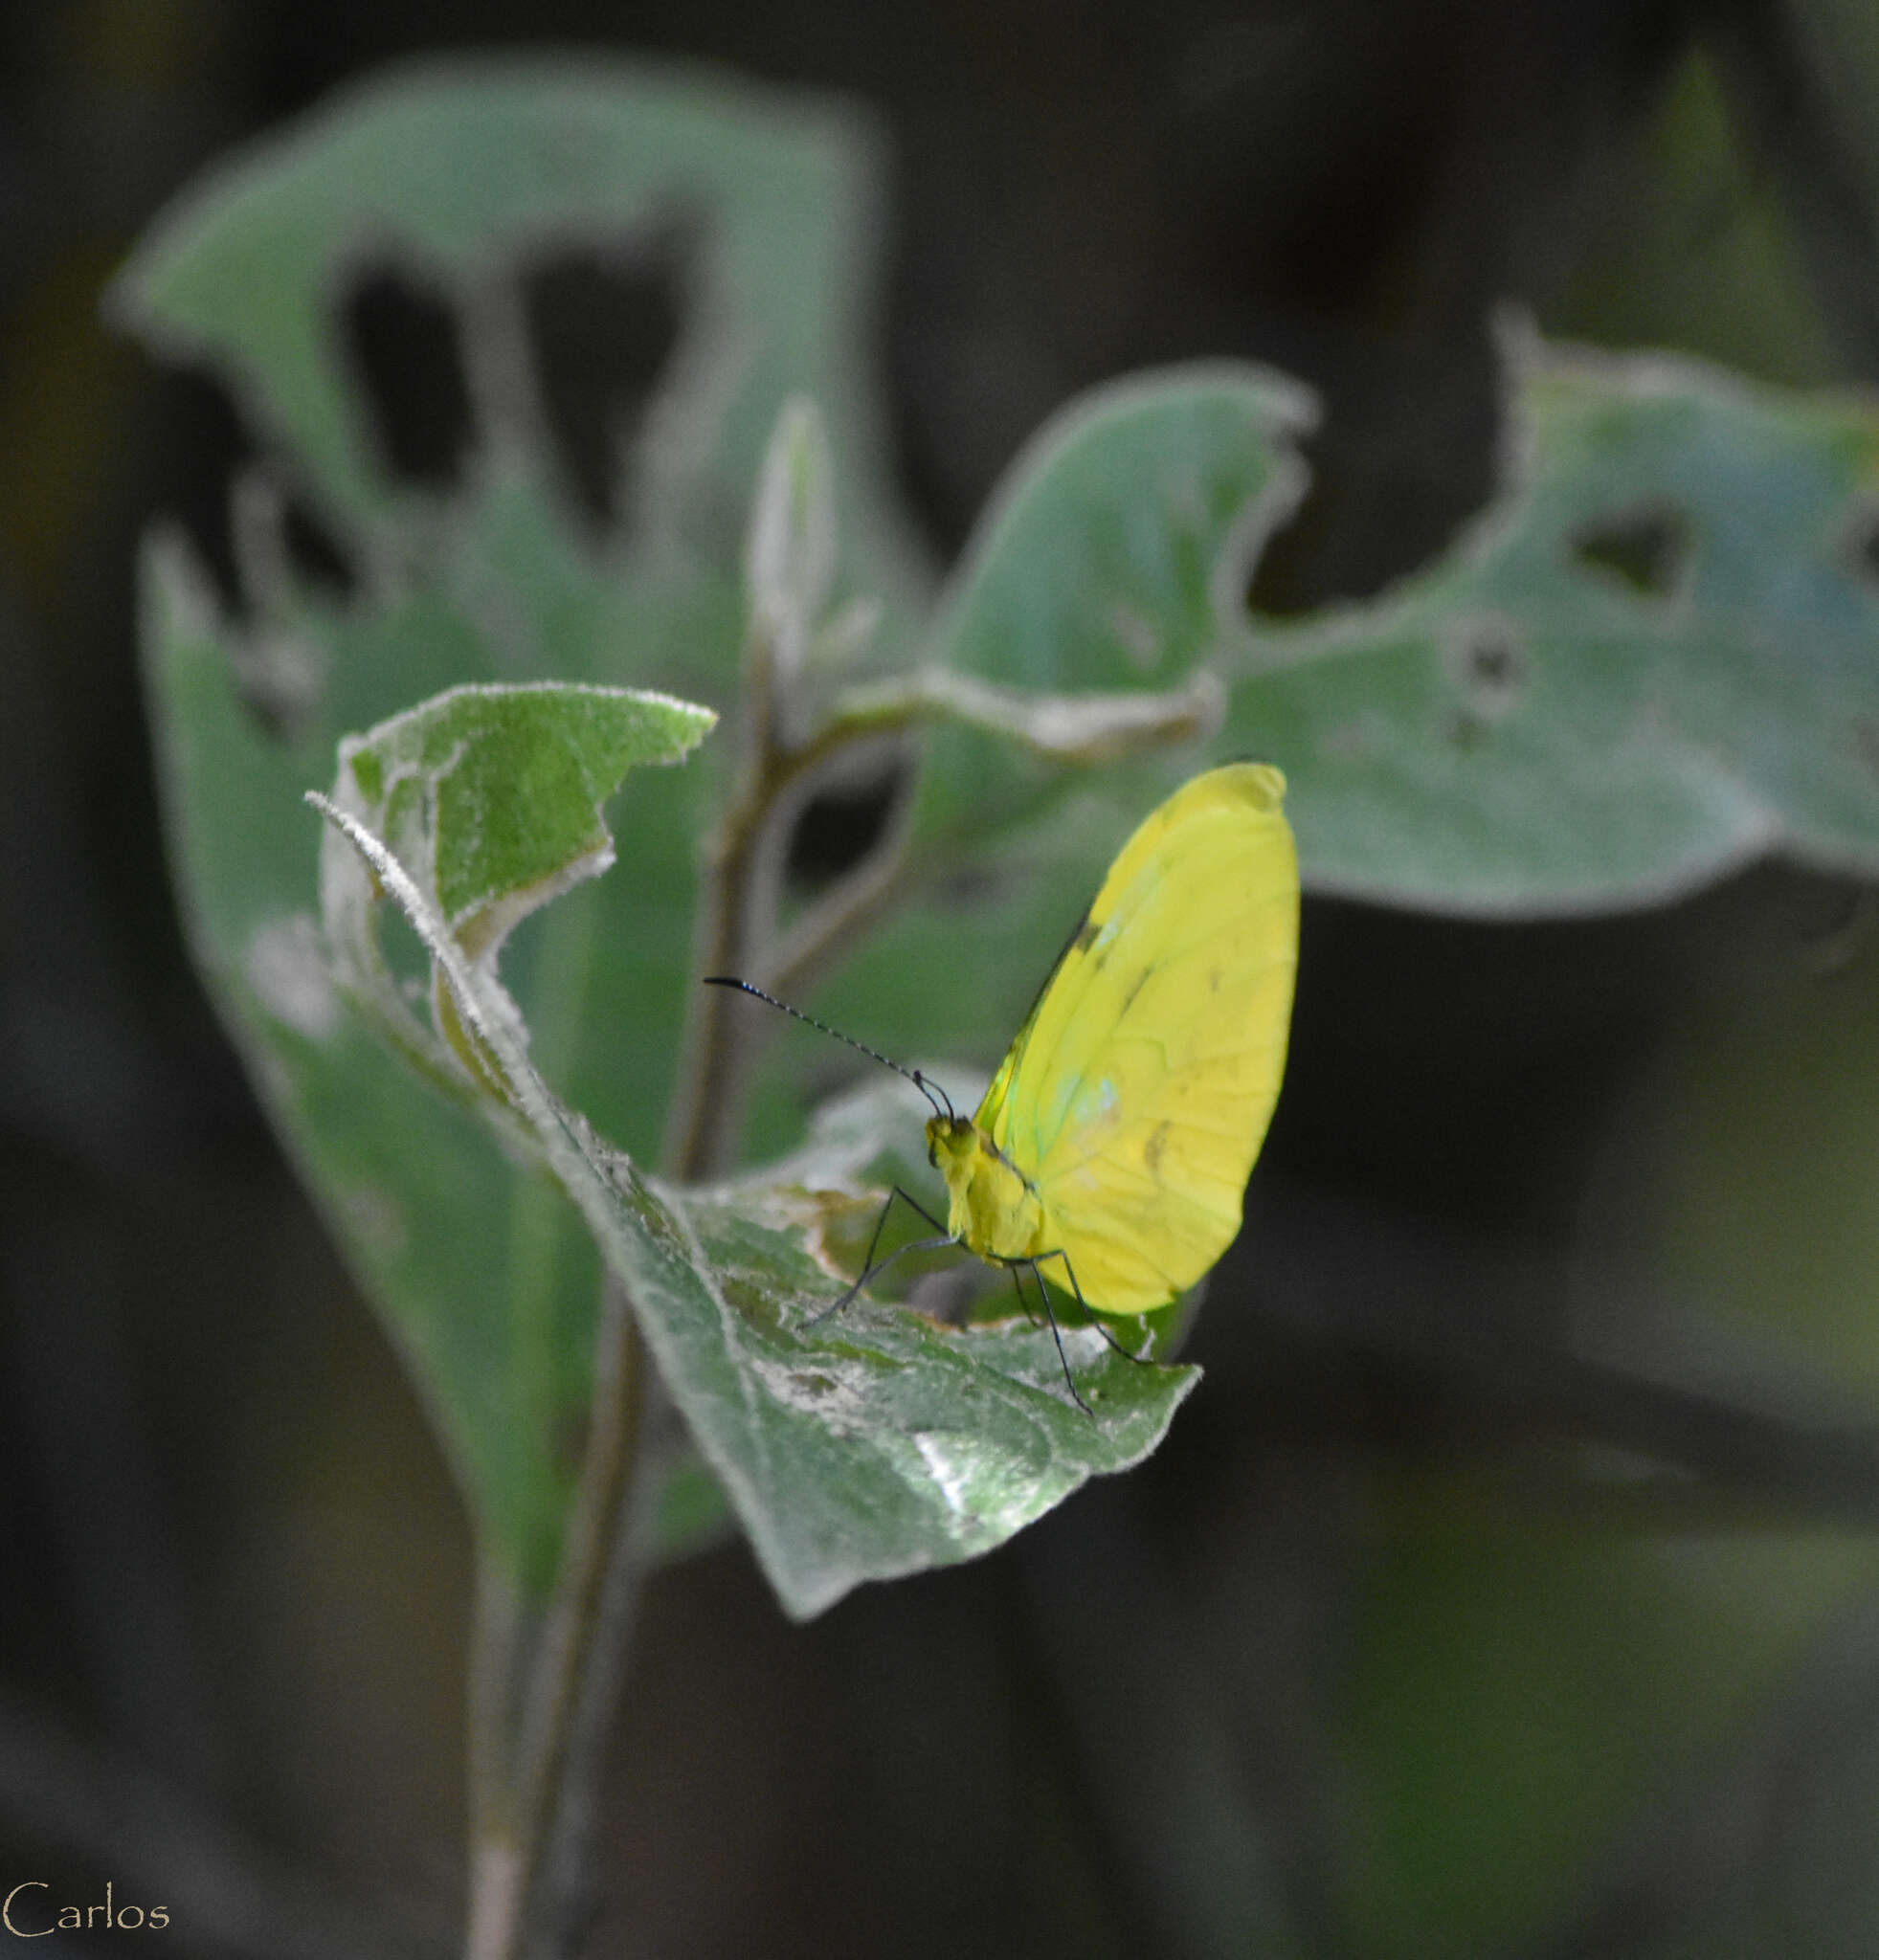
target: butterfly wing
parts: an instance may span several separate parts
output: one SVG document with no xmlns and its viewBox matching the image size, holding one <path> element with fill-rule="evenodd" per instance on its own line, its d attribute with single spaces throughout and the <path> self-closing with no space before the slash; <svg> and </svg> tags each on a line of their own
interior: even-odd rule
<svg viewBox="0 0 1879 1960">
<path fill-rule="evenodd" d="M 1269 1121 L 1283 1075 L 1297 952 L 1298 887 L 1295 849 L 1283 811 L 1284 776 L 1266 766 L 1238 763 L 1196 777 L 1150 814 L 1123 849 L 989 1089 L 976 1120 L 1042 1201 L 1046 1250 L 1067 1253 L 1086 1303 L 1111 1313 L 1138 1313 L 1166 1303 L 1208 1271 L 1239 1230 L 1244 1184 Z"/>
</svg>

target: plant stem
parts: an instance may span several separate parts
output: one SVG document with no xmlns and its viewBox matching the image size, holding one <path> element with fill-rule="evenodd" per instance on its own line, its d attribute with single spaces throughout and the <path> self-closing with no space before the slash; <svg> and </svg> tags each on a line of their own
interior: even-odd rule
<svg viewBox="0 0 1879 1960">
<path fill-rule="evenodd" d="M 471 1870 L 466 1960 L 491 1960 L 506 1935 L 503 1930 L 520 1913 L 515 1891 L 514 1746 L 517 1735 L 521 1658 L 530 1649 L 522 1605 L 505 1576 L 480 1548 L 469 1669 L 468 1776 Z"/>
<path fill-rule="evenodd" d="M 915 869 L 909 858 L 904 824 L 859 866 L 831 888 L 782 935 L 761 966 L 757 979 L 766 989 L 786 998 L 805 991 L 824 964 L 877 916 L 892 907 L 913 885 Z"/>
<path fill-rule="evenodd" d="M 593 1423 L 553 1614 L 539 1649 L 514 1790 L 514 1832 L 496 1830 L 479 1854 L 502 1936 L 469 1949 L 465 1960 L 515 1960 L 528 1949 L 561 1960 L 579 1952 L 590 1923 L 587 1845 L 624 1661 L 627 1630 L 646 1566 L 650 1520 L 635 1499 L 645 1489 L 647 1359 L 624 1288 L 609 1279 L 597 1361 Z M 747 652 L 743 745 L 736 789 L 713 842 L 701 902 L 705 943 L 720 965 L 738 964 L 748 942 L 758 855 L 786 766 L 774 730 L 773 669 L 770 646 L 756 637 Z M 695 1020 L 665 1156 L 668 1169 L 681 1177 L 698 1177 L 726 1133 L 711 1114 L 731 1100 L 729 1041 L 710 990 L 702 990 L 705 1019 Z"/>
<path fill-rule="evenodd" d="M 625 1633 L 644 1563 L 644 1534 L 633 1504 L 642 1455 L 646 1361 L 625 1290 L 610 1279 L 605 1289 L 591 1428 L 554 1601 L 530 1653 L 526 1702 L 510 1689 L 515 1664 L 500 1601 L 480 1593 L 476 1704 L 473 1708 L 473 1863 L 471 1917 L 464 1960 L 515 1960 L 527 1951 L 571 1956 L 586 1933 L 584 1844 L 622 1665 Z M 503 1749 L 503 1738 L 518 1737 L 512 1761 Z"/>
<path fill-rule="evenodd" d="M 646 1398 L 657 1396 L 660 1385 L 640 1353 L 635 1360 L 636 1372 L 644 1385 L 633 1418 L 638 1426 L 637 1462 L 630 1489 L 623 1489 L 615 1522 L 615 1537 L 595 1608 L 593 1634 L 550 1815 L 551 1825 L 537 1863 L 536 1891 L 544 1905 L 543 1950 L 556 1956 L 573 1956 L 582 1952 L 593 1916 L 593 1823 L 641 1586 L 653 1562 L 654 1504 L 671 1451 L 661 1447 L 653 1431 L 679 1426 L 655 1422 Z"/>
<path fill-rule="evenodd" d="M 773 909 L 761 900 L 760 865 L 780 792 L 794 774 L 794 756 L 778 735 L 773 649 L 765 635 L 754 630 L 746 650 L 736 780 L 722 819 L 710 840 L 701 901 L 700 974 L 737 972 L 757 933 L 757 911 Z M 727 1012 L 728 996 L 718 989 L 700 988 L 693 991 L 685 1042 L 664 1155 L 668 1174 L 694 1181 L 721 1162 L 733 1132 L 742 1055 L 737 1021 Z"/>
</svg>

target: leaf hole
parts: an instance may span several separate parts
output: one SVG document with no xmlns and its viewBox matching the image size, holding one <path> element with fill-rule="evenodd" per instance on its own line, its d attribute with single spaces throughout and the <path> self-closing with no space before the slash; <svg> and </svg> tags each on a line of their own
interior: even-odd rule
<svg viewBox="0 0 1879 1960">
<path fill-rule="evenodd" d="M 1526 680 L 1526 659 L 1514 623 L 1497 614 L 1484 614 L 1463 621 L 1447 646 L 1450 670 L 1466 699 L 1462 719 L 1475 725 L 1468 740 L 1510 710 Z"/>
<path fill-rule="evenodd" d="M 811 897 L 832 885 L 857 868 L 881 845 L 900 806 L 910 779 L 905 765 L 899 759 L 862 774 L 824 784 L 800 807 L 792 828 L 785 859 L 785 880 L 794 897 Z"/>
<path fill-rule="evenodd" d="M 1599 574 L 1614 577 L 1640 596 L 1663 598 L 1674 594 L 1692 553 L 1690 527 L 1682 514 L 1666 506 L 1637 508 L 1579 528 L 1571 546 L 1574 562 Z"/>
<path fill-rule="evenodd" d="M 1301 616 L 1323 605 L 1327 597 L 1313 574 L 1336 522 L 1338 488 L 1326 470 L 1314 469 L 1303 497 L 1290 515 L 1263 541 L 1243 599 L 1250 612 L 1270 620 Z"/>
<path fill-rule="evenodd" d="M 1468 645 L 1467 654 L 1470 679 L 1477 688 L 1487 691 L 1506 691 L 1518 681 L 1518 650 L 1510 638 L 1488 633 L 1475 639 Z"/>
<path fill-rule="evenodd" d="M 162 382 L 162 413 L 167 438 L 163 446 L 168 479 L 159 491 L 159 502 L 180 527 L 208 577 L 222 613 L 237 624 L 248 624 L 253 611 L 239 573 L 231 509 L 232 484 L 257 459 L 259 446 L 219 380 L 194 369 L 168 370 Z"/>
<path fill-rule="evenodd" d="M 350 559 L 318 513 L 311 498 L 293 484 L 291 472 L 274 458 L 248 460 L 235 470 L 228 487 L 229 538 L 246 612 L 253 619 L 273 622 L 295 612 L 308 593 L 345 600 L 353 591 L 355 581 Z"/>
<path fill-rule="evenodd" d="M 166 479 L 157 486 L 154 501 L 180 528 L 228 632 L 227 644 L 238 694 L 253 720 L 274 740 L 293 740 L 322 694 L 324 665 L 316 644 L 295 627 L 292 617 L 300 590 L 325 592 L 343 600 L 354 591 L 355 574 L 345 549 L 316 513 L 311 498 L 291 488 L 289 468 L 266 451 L 219 377 L 202 370 L 176 367 L 163 371 L 157 395 Z"/>
<path fill-rule="evenodd" d="M 342 307 L 342 337 L 370 411 L 381 456 L 390 475 L 409 484 L 435 492 L 448 492 L 460 484 L 476 434 L 459 325 L 447 296 L 414 283 L 402 271 L 379 266 L 359 275 Z"/>
<path fill-rule="evenodd" d="M 1327 412 L 1323 425 L 1299 439 L 1299 456 L 1309 469 L 1304 496 L 1265 542 L 1250 579 L 1246 604 L 1255 614 L 1270 619 L 1297 618 L 1336 603 L 1375 599 L 1448 549 L 1491 494 L 1499 406 L 1492 377 L 1496 368 L 1486 339 L 1468 335 L 1421 351 L 1367 345 L 1362 361 L 1300 359 L 1296 370 L 1321 390 Z M 1303 357 L 1307 343 L 1299 342 L 1290 351 Z"/>
<path fill-rule="evenodd" d="M 350 599 L 356 589 L 356 579 L 350 560 L 336 540 L 300 494 L 290 491 L 283 503 L 280 531 L 288 561 L 301 585 L 340 601 Z"/>
<path fill-rule="evenodd" d="M 624 515 L 627 457 L 664 379 L 685 319 L 685 261 L 689 255 L 689 237 L 675 224 L 613 254 L 566 251 L 539 263 L 522 282 L 522 303 L 534 356 L 543 412 L 576 503 L 597 526 L 615 526 Z"/>
</svg>

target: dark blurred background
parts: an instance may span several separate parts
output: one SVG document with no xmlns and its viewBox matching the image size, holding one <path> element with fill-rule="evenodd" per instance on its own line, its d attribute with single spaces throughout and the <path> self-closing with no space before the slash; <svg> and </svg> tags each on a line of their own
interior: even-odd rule
<svg viewBox="0 0 1879 1960">
<path fill-rule="evenodd" d="M 133 650 L 133 550 L 152 512 L 180 512 L 213 545 L 238 431 L 201 381 L 161 373 L 99 323 L 99 291 L 152 212 L 206 163 L 394 56 L 547 42 L 695 60 L 863 100 L 881 119 L 893 163 L 891 275 L 876 347 L 906 500 L 944 561 L 1022 438 L 1077 389 L 1139 366 L 1207 352 L 1267 360 L 1322 390 L 1313 496 L 1259 573 L 1255 603 L 1281 613 L 1376 591 L 1441 548 L 1490 492 L 1498 436 L 1490 309 L 1517 300 L 1552 333 L 1690 350 L 1795 386 L 1879 380 L 1879 27 L 1859 0 L 1324 0 L 1324 4 L 737 0 L 633 5 L 28 0 L 0 20 L 0 1882 L 47 1881 L 41 1901 L 167 1900 L 175 1952 L 326 1955 L 447 1951 L 462 1891 L 461 1703 L 470 1563 L 464 1520 L 408 1384 L 288 1172 L 186 962 L 167 886 Z M 1768 1271 L 1704 1269 L 1712 1287 L 1856 1291 L 1879 1225 L 1849 1229 L 1806 1170 L 1879 1141 L 1879 1098 L 1851 1089 L 1879 1049 L 1859 894 L 1771 866 L 1650 916 L 1495 927 L 1309 904 L 1293 1067 L 1241 1248 L 1218 1277 L 1194 1347 L 1211 1374 L 1146 1471 L 1087 1491 L 992 1560 L 854 1597 L 808 1630 L 788 1626 L 737 1545 L 660 1575 L 646 1599 L 606 1814 L 598 1952 L 666 1955 L 1343 1953 L 1331 1707 L 1377 1487 L 1505 1507 L 1537 1439 L 1592 1439 L 1806 1516 L 1810 1469 L 1758 1431 L 1770 1490 L 1734 1483 L 1727 1397 L 1685 1407 L 1600 1368 L 1578 1332 L 1588 1286 L 1607 1307 L 1710 1208 L 1783 1204 L 1751 1169 L 1778 1134 L 1793 1201 Z M 1765 1852 L 1697 1798 L 1643 1827 L 1615 1812 L 1546 1952 L 1669 1951 L 1721 1858 Z M 1869 1658 L 1846 1705 L 1879 1705 Z"/>
</svg>

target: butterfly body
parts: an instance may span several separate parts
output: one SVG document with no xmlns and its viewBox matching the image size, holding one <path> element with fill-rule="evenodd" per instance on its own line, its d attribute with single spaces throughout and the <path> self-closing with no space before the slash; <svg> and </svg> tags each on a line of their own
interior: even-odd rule
<svg viewBox="0 0 1879 1960">
<path fill-rule="evenodd" d="M 964 1117 L 935 1117 L 927 1124 L 929 1159 L 941 1169 L 948 1186 L 950 1202 L 948 1227 L 952 1236 L 976 1253 L 995 1259 L 1027 1260 L 1052 1249 L 1044 1241 L 1045 1213 L 1036 1192 L 975 1123 Z"/>
<path fill-rule="evenodd" d="M 937 1116 L 928 1124 L 928 1154 L 947 1179 L 951 1236 L 981 1257 L 1005 1264 L 1055 1261 L 1048 1274 L 1096 1313 L 1135 1316 L 1170 1303 L 1210 1269 L 1239 1231 L 1244 1186 L 1270 1120 L 1285 1064 L 1297 950 L 1298 881 L 1295 847 L 1283 813 L 1284 776 L 1268 766 L 1236 763 L 1197 775 L 1148 816 L 1119 853 L 1090 908 L 1057 964 L 973 1118 Z"/>
</svg>

